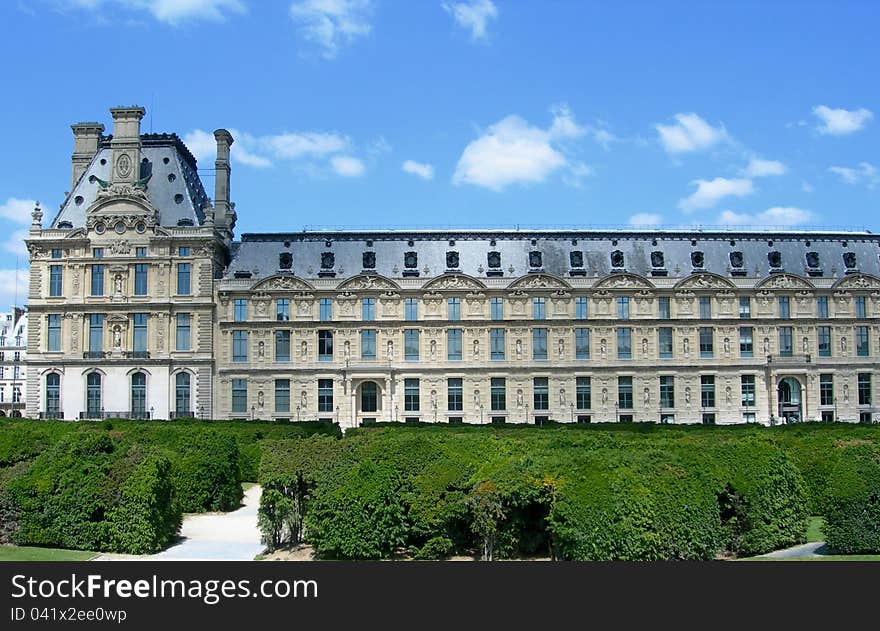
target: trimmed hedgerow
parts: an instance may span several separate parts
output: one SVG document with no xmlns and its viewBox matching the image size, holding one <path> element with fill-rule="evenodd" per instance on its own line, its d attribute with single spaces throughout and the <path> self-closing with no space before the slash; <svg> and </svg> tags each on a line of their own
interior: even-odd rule
<svg viewBox="0 0 880 631">
<path fill-rule="evenodd" d="M 185 512 L 224 511 L 239 507 L 243 494 L 240 471 L 238 445 L 234 436 L 213 431 L 197 431 L 184 432 L 173 456 L 172 476 L 180 509 Z"/>
<path fill-rule="evenodd" d="M 880 449 L 873 445 L 863 444 L 842 448 L 829 482 L 829 501 L 825 528 L 826 542 L 831 551 L 842 554 L 880 553 Z"/>
</svg>

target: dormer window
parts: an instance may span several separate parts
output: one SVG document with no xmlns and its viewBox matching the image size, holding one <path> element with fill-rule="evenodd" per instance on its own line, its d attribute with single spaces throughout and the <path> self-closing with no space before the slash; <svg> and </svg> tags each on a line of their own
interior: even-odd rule
<svg viewBox="0 0 880 631">
<path fill-rule="evenodd" d="M 820 263 L 819 254 L 816 252 L 808 252 L 806 255 L 806 263 L 809 268 L 818 268 Z"/>
<path fill-rule="evenodd" d="M 335 256 L 333 252 L 323 252 L 321 255 L 321 269 L 332 269 L 334 265 L 335 261 Z"/>
<path fill-rule="evenodd" d="M 612 268 L 620 269 L 624 267 L 624 254 L 621 250 L 616 250 L 611 252 L 610 259 Z"/>
<path fill-rule="evenodd" d="M 531 268 L 542 268 L 542 252 L 538 251 L 531 251 L 529 254 L 529 264 Z"/>
<path fill-rule="evenodd" d="M 279 269 L 286 270 L 290 270 L 292 267 L 292 254 L 288 252 L 283 252 L 279 254 Z"/>
<path fill-rule="evenodd" d="M 492 251 L 487 254 L 487 263 L 489 268 L 501 268 L 501 253 L 496 251 Z"/>
<path fill-rule="evenodd" d="M 570 266 L 573 268 L 580 268 L 584 266 L 583 257 L 583 251 L 570 251 Z"/>
<path fill-rule="evenodd" d="M 234 274 L 234 278 L 239 279 L 248 279 L 252 277 L 252 273 L 249 271 L 235 271 Z"/>
<path fill-rule="evenodd" d="M 652 267 L 657 268 L 663 268 L 665 265 L 665 257 L 663 251 L 652 251 L 650 256 L 651 262 Z"/>
<path fill-rule="evenodd" d="M 781 268 L 782 264 L 781 253 L 778 251 L 772 251 L 768 253 L 768 261 L 771 268 Z"/>
<path fill-rule="evenodd" d="M 850 270 L 856 268 L 857 259 L 856 258 L 856 254 L 853 252 L 845 252 L 843 255 L 843 261 L 846 268 Z"/>
<path fill-rule="evenodd" d="M 729 258 L 731 267 L 739 269 L 744 266 L 744 257 L 742 251 L 734 251 L 729 254 Z"/>
<path fill-rule="evenodd" d="M 412 269 L 416 268 L 418 265 L 418 257 L 417 252 L 413 251 L 405 252 L 404 259 L 404 264 L 405 268 Z"/>
<path fill-rule="evenodd" d="M 182 218 L 177 221 L 177 226 L 182 227 L 192 227 L 194 224 L 193 220 L 189 218 Z"/>
<path fill-rule="evenodd" d="M 694 268 L 703 268 L 704 264 L 704 253 L 701 251 L 695 251 L 691 253 L 691 263 Z"/>
<path fill-rule="evenodd" d="M 362 252 L 362 265 L 363 269 L 375 269 L 376 265 L 376 256 L 375 252 L 370 251 Z"/>
<path fill-rule="evenodd" d="M 448 251 L 446 254 L 446 265 L 447 269 L 458 269 L 460 261 L 459 260 L 459 253 L 456 251 Z"/>
</svg>

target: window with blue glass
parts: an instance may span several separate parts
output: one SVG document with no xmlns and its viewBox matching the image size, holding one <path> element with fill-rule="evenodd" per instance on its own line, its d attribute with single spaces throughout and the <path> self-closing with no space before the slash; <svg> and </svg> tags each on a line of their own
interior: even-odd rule
<svg viewBox="0 0 880 631">
<path fill-rule="evenodd" d="M 239 298 L 234 300 L 234 320 L 237 322 L 247 321 L 247 300 L 243 298 Z"/>
<path fill-rule="evenodd" d="M 147 248 L 145 247 L 136 247 L 135 250 L 135 254 L 136 258 L 146 258 L 147 256 Z"/>
<path fill-rule="evenodd" d="M 711 297 L 705 296 L 701 296 L 699 299 L 699 311 L 701 319 L 709 319 L 712 317 L 711 308 Z"/>
<path fill-rule="evenodd" d="M 289 362 L 291 357 L 290 353 L 291 349 L 291 332 L 288 330 L 275 330 L 275 362 Z"/>
<path fill-rule="evenodd" d="M 750 297 L 739 297 L 739 319 L 750 319 L 751 308 L 751 302 Z"/>
<path fill-rule="evenodd" d="M 373 321 L 375 318 L 375 298 L 363 298 L 362 301 L 362 321 Z"/>
<path fill-rule="evenodd" d="M 753 357 L 753 327 L 740 327 L 739 332 L 739 339 L 740 357 L 747 358 Z"/>
<path fill-rule="evenodd" d="M 188 313 L 178 313 L 176 317 L 176 350 L 181 351 L 186 351 L 190 350 L 191 342 L 191 315 Z"/>
<path fill-rule="evenodd" d="M 817 339 L 818 355 L 821 357 L 831 357 L 831 326 L 819 326 L 817 329 Z"/>
<path fill-rule="evenodd" d="M 588 304 L 586 296 L 579 296 L 575 298 L 575 319 L 583 320 L 588 318 Z"/>
<path fill-rule="evenodd" d="M 622 327 L 617 329 L 617 355 L 618 359 L 631 359 L 632 355 L 632 330 L 627 327 Z"/>
<path fill-rule="evenodd" d="M 376 329 L 366 329 L 360 331 L 361 345 L 361 359 L 368 360 L 372 360 L 376 359 Z"/>
<path fill-rule="evenodd" d="M 590 359 L 590 330 L 587 328 L 575 328 L 575 358 L 578 360 L 586 360 Z"/>
<path fill-rule="evenodd" d="M 405 320 L 410 321 L 418 321 L 418 298 L 405 298 Z"/>
<path fill-rule="evenodd" d="M 232 402 L 232 413 L 243 413 L 247 412 L 247 379 L 238 378 L 236 379 L 232 379 L 232 388 L 231 392 Z"/>
<path fill-rule="evenodd" d="M 658 315 L 659 319 L 666 320 L 671 319 L 670 302 L 670 298 L 665 296 L 658 297 Z"/>
<path fill-rule="evenodd" d="M 860 357 L 866 357 L 870 355 L 869 336 L 869 330 L 867 326 L 857 326 L 855 330 L 856 334 L 856 354 Z"/>
<path fill-rule="evenodd" d="M 866 300 L 866 296 L 855 296 L 855 317 L 858 318 L 863 319 L 867 317 Z"/>
<path fill-rule="evenodd" d="M 790 319 L 790 298 L 787 296 L 780 296 L 778 300 L 779 306 L 779 315 L 780 319 Z"/>
<path fill-rule="evenodd" d="M 233 330 L 233 362 L 246 362 L 248 359 L 248 331 L 244 330 Z"/>
<path fill-rule="evenodd" d="M 617 311 L 618 319 L 625 320 L 629 320 L 629 297 L 622 296 L 617 298 L 616 302 L 617 306 Z"/>
<path fill-rule="evenodd" d="M 447 360 L 462 360 L 462 329 L 447 329 Z"/>
<path fill-rule="evenodd" d="M 132 349 L 136 357 L 143 357 L 147 349 L 147 324 L 148 314 L 144 313 L 136 313 L 132 315 L 133 336 L 132 341 Z"/>
<path fill-rule="evenodd" d="M 48 324 L 47 347 L 47 351 L 52 352 L 56 352 L 61 350 L 61 314 L 49 314 L 47 317 Z"/>
<path fill-rule="evenodd" d="M 700 327 L 699 332 L 699 345 L 701 358 L 712 358 L 714 354 L 714 333 L 712 327 Z"/>
<path fill-rule="evenodd" d="M 319 319 L 324 322 L 332 320 L 332 300 L 328 298 L 323 298 L 320 300 L 319 313 Z"/>
<path fill-rule="evenodd" d="M 91 296 L 102 296 L 104 293 L 104 264 L 95 264 L 91 266 Z"/>
<path fill-rule="evenodd" d="M 493 320 L 498 321 L 503 319 L 503 298 L 499 297 L 494 297 L 490 299 L 490 318 Z"/>
<path fill-rule="evenodd" d="M 828 319 L 829 315 L 829 311 L 828 306 L 829 305 L 827 296 L 818 296 L 817 299 L 817 315 L 818 319 Z"/>
<path fill-rule="evenodd" d="M 333 332 L 329 330 L 318 330 L 318 357 L 319 361 L 332 361 L 333 357 Z"/>
<path fill-rule="evenodd" d="M 779 354 L 783 357 L 791 357 L 793 353 L 793 331 L 791 326 L 783 326 L 779 328 Z"/>
<path fill-rule="evenodd" d="M 545 319 L 545 297 L 533 297 L 533 319 L 537 320 L 541 320 Z"/>
<path fill-rule="evenodd" d="M 673 331 L 672 327 L 660 327 L 658 330 L 658 347 L 659 357 L 662 359 L 669 359 L 673 358 Z"/>
<path fill-rule="evenodd" d="M 134 287 L 134 295 L 139 296 L 146 296 L 148 292 L 148 264 L 138 263 L 140 264 L 135 264 Z"/>
<path fill-rule="evenodd" d="M 177 268 L 177 295 L 190 295 L 191 291 L 191 263 L 178 263 Z"/>
<path fill-rule="evenodd" d="M 278 299 L 276 302 L 276 321 L 289 321 L 290 317 L 290 303 L 289 299 Z"/>
<path fill-rule="evenodd" d="M 493 360 L 505 360 L 505 330 L 502 328 L 494 328 L 490 330 L 490 358 Z"/>
<path fill-rule="evenodd" d="M 404 344 L 405 360 L 410 361 L 419 360 L 420 354 L 420 335 L 418 329 L 404 329 Z"/>
<path fill-rule="evenodd" d="M 448 320 L 455 321 L 460 320 L 461 316 L 461 305 L 460 298 L 456 297 L 452 297 L 447 299 L 447 316 Z"/>
<path fill-rule="evenodd" d="M 547 328 L 534 328 L 532 331 L 532 355 L 534 360 L 547 360 Z"/>
<path fill-rule="evenodd" d="M 184 246 L 182 246 L 178 248 L 178 255 L 182 257 L 186 257 L 190 256 L 190 247 Z"/>
<path fill-rule="evenodd" d="M 58 297 L 62 296 L 62 282 L 63 274 L 61 265 L 50 265 L 50 274 L 49 295 L 52 297 Z"/>
</svg>

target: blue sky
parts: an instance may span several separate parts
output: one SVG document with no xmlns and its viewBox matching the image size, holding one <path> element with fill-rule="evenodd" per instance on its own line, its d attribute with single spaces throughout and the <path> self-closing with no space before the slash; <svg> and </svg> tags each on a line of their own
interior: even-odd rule
<svg viewBox="0 0 880 631">
<path fill-rule="evenodd" d="M 239 214 L 238 232 L 299 230 L 306 226 L 625 226 L 629 225 L 826 226 L 879 229 L 874 213 L 880 192 L 880 95 L 876 30 L 880 8 L 873 2 L 601 2 L 498 0 L 6 0 L 0 8 L 0 22 L 8 26 L 0 42 L 6 88 L 2 105 L 5 148 L 0 155 L 0 224 L 9 239 L 0 245 L 0 304 L 11 302 L 15 260 L 34 199 L 54 213 L 69 185 L 72 122 L 98 120 L 110 129 L 109 106 L 139 104 L 149 108 L 142 130 L 176 132 L 186 140 L 204 168 L 213 168 L 211 131 L 222 126 L 234 133 L 232 194 Z M 203 175 L 210 194 L 214 187 L 209 170 Z"/>
</svg>

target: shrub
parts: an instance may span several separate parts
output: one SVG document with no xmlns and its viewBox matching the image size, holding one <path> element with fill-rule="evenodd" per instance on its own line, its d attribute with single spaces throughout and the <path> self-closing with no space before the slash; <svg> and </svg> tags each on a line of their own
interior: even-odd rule
<svg viewBox="0 0 880 631">
<path fill-rule="evenodd" d="M 842 449 L 829 482 L 829 506 L 826 518 L 825 532 L 827 545 L 832 551 L 842 554 L 869 553 L 880 553 L 880 449 L 867 445 L 858 445 Z"/>
<path fill-rule="evenodd" d="M 223 511 L 238 507 L 243 496 L 240 471 L 238 446 L 234 436 L 211 430 L 195 430 L 182 433 L 177 447 L 177 453 L 172 456 L 172 474 L 180 508 L 184 512 Z"/>
</svg>

